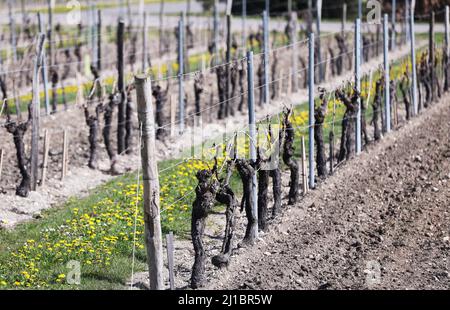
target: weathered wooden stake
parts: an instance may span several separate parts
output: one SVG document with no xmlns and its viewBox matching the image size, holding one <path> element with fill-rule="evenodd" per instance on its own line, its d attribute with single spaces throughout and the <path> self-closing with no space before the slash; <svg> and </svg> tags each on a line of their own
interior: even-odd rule
<svg viewBox="0 0 450 310">
<path fill-rule="evenodd" d="M 48 160 L 50 141 L 50 135 L 47 129 L 46 129 L 44 133 L 44 145 L 43 164 L 41 180 L 40 184 L 41 186 L 45 186 L 48 168 Z"/>
<path fill-rule="evenodd" d="M 255 115 L 254 92 L 254 72 L 253 55 L 253 51 L 249 51 L 247 54 L 247 64 L 248 96 L 249 127 L 250 145 L 250 158 L 252 162 L 256 162 L 257 158 L 256 143 L 256 122 Z M 252 192 L 253 200 L 252 212 L 256 223 L 252 227 L 254 230 L 252 234 L 256 239 L 258 236 L 258 208 L 257 197 L 258 199 L 257 191 L 257 175 L 255 170 L 252 177 Z"/>
<path fill-rule="evenodd" d="M 173 232 L 168 233 L 170 234 L 166 234 L 166 246 L 168 261 L 169 277 L 170 289 L 173 290 L 175 289 L 174 278 L 174 243 Z"/>
<path fill-rule="evenodd" d="M 142 146 L 140 146 L 141 152 L 143 177 L 144 197 L 144 212 L 145 232 L 150 282 L 150 288 L 153 290 L 160 290 L 164 289 L 163 274 L 163 260 L 162 235 L 160 219 L 160 204 L 158 170 L 155 156 L 156 152 L 155 139 L 155 122 L 152 101 L 152 91 L 150 78 L 144 75 L 137 75 L 135 81 L 139 122 L 142 134 Z"/>
<path fill-rule="evenodd" d="M 32 117 L 31 147 L 31 167 L 30 172 L 31 186 L 31 190 L 35 191 L 37 187 L 38 174 L 39 158 L 39 134 L 40 112 L 40 101 L 39 78 L 39 71 L 42 65 L 45 35 L 40 33 L 36 47 L 36 57 L 34 61 L 33 80 L 33 88 Z"/>
<path fill-rule="evenodd" d="M 42 76 L 44 87 L 44 93 L 45 107 L 46 115 L 50 115 L 50 98 L 49 94 L 48 75 L 47 56 L 44 48 L 43 63 Z M 44 33 L 44 31 L 42 27 L 41 15 L 38 11 L 37 15 L 38 21 L 38 27 L 39 33 Z"/>
</svg>

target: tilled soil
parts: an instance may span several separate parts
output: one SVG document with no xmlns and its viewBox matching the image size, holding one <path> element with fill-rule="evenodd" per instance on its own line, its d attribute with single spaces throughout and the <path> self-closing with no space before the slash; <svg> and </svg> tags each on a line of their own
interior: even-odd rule
<svg viewBox="0 0 450 310">
<path fill-rule="evenodd" d="M 331 177 L 324 181 L 298 205 L 291 208 L 286 207 L 282 217 L 272 224 L 271 231 L 263 235 L 254 247 L 239 250 L 240 255 L 234 256 L 228 269 L 215 272 L 209 282 L 209 289 L 450 289 L 450 106 L 448 95 L 441 103 L 433 106 L 421 116 L 413 120 L 402 128 L 388 135 L 379 143 L 370 145 L 361 156 L 345 164 Z"/>
</svg>

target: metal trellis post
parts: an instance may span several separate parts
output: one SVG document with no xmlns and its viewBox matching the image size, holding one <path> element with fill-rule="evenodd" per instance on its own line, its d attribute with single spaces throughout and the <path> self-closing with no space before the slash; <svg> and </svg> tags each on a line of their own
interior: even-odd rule
<svg viewBox="0 0 450 310">
<path fill-rule="evenodd" d="M 384 75 L 385 83 L 385 90 L 384 88 L 385 96 L 385 131 L 388 133 L 391 129 L 391 122 L 390 99 L 390 80 L 389 51 L 388 47 L 389 43 L 388 14 L 385 14 L 384 17 L 384 68 L 385 77 Z"/>
<path fill-rule="evenodd" d="M 308 70 L 309 78 L 309 184 L 311 189 L 314 189 L 315 185 L 314 166 L 314 121 L 315 123 L 314 114 L 314 102 L 315 97 L 314 92 L 314 73 L 315 69 L 314 64 L 314 52 L 315 44 L 314 39 L 314 34 L 312 31 L 309 35 L 309 72 Z"/>
<path fill-rule="evenodd" d="M 246 54 L 247 50 L 247 43 L 246 24 L 247 6 L 247 2 L 246 0 L 242 0 L 242 42 L 242 54 L 243 56 Z"/>
<path fill-rule="evenodd" d="M 355 79 L 355 83 L 357 91 L 361 93 L 361 68 L 360 70 L 361 64 L 361 20 L 356 18 L 355 25 Z M 361 96 L 358 99 L 358 108 L 356 120 L 356 153 L 359 154 L 361 153 Z"/>
<path fill-rule="evenodd" d="M 414 111 L 414 115 L 418 115 L 417 88 L 417 72 L 416 63 L 415 40 L 415 33 L 414 14 L 414 10 L 415 10 L 413 5 L 411 5 L 410 8 L 410 39 L 411 53 L 412 75 L 412 99 Z"/>
<path fill-rule="evenodd" d="M 183 36 L 184 32 L 184 20 L 183 15 L 181 15 L 178 26 L 178 62 L 179 70 L 178 74 L 179 88 L 179 132 L 181 135 L 184 131 L 184 85 L 183 81 L 184 69 L 184 57 L 183 53 L 184 49 L 184 40 Z"/>
<path fill-rule="evenodd" d="M 298 49 L 297 44 L 298 32 L 297 27 L 298 29 L 298 21 L 297 12 L 293 11 L 291 14 L 291 18 L 293 22 L 292 37 L 291 47 L 292 49 L 292 78 L 289 74 L 288 77 L 288 88 L 292 87 L 292 91 L 295 93 L 297 92 L 299 87 L 298 78 Z"/>
<path fill-rule="evenodd" d="M 269 27 L 268 16 L 268 12 L 264 10 L 263 15 L 263 27 L 264 47 L 263 45 L 264 51 L 263 57 L 264 61 L 264 103 L 268 105 L 270 99 L 269 94 L 269 32 L 268 25 Z"/>
</svg>

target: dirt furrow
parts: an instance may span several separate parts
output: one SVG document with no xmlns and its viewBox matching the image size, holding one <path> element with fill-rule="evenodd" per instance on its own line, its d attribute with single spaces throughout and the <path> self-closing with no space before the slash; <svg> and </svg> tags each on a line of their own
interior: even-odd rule
<svg viewBox="0 0 450 310">
<path fill-rule="evenodd" d="M 449 96 L 433 106 L 422 115 L 403 127 L 385 137 L 381 143 L 373 144 L 359 157 L 346 164 L 331 177 L 320 184 L 317 189 L 298 205 L 285 211 L 283 217 L 272 226 L 272 231 L 262 237 L 256 246 L 236 256 L 228 270 L 219 271 L 208 288 L 253 289 L 450 289 L 450 215 L 450 115 Z"/>
</svg>

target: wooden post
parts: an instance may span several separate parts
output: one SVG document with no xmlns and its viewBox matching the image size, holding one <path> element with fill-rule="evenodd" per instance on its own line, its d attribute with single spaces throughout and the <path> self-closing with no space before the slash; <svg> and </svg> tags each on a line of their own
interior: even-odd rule
<svg viewBox="0 0 450 310">
<path fill-rule="evenodd" d="M 0 149 L 0 179 L 1 181 L 2 173 L 3 162 L 4 154 L 4 150 L 2 149 Z"/>
<path fill-rule="evenodd" d="M 44 87 L 44 91 L 45 109 L 46 115 L 49 115 L 50 113 L 50 99 L 49 90 L 48 75 L 47 58 L 44 51 L 43 61 L 42 76 Z"/>
<path fill-rule="evenodd" d="M 301 146 L 302 152 L 301 164 L 302 170 L 302 183 L 303 193 L 305 196 L 308 191 L 308 181 L 307 164 L 306 155 L 305 144 L 305 140 L 303 135 L 301 138 L 302 148 Z"/>
<path fill-rule="evenodd" d="M 48 168 L 48 160 L 50 141 L 50 135 L 47 129 L 46 129 L 44 133 L 44 144 L 43 165 L 42 172 L 41 181 L 40 185 L 43 186 L 45 185 Z"/>
<path fill-rule="evenodd" d="M 64 130 L 63 135 L 63 146 L 62 163 L 61 176 L 61 180 L 65 180 L 64 179 L 67 175 L 67 171 L 68 153 L 68 139 L 67 130 Z"/>
<path fill-rule="evenodd" d="M 170 289 L 173 290 L 175 289 L 174 280 L 174 243 L 173 232 L 170 232 L 170 233 L 166 235 L 166 246 L 168 261 L 169 277 Z"/>
<path fill-rule="evenodd" d="M 40 101 L 39 78 L 39 71 L 42 65 L 45 35 L 40 33 L 36 47 L 36 56 L 34 61 L 33 82 L 33 88 L 32 117 L 31 149 L 31 167 L 30 172 L 31 186 L 31 190 L 35 191 L 37 187 L 38 172 L 39 158 L 39 134 L 40 112 Z"/>
<path fill-rule="evenodd" d="M 42 76 L 44 87 L 44 93 L 45 107 L 46 115 L 50 115 L 50 97 L 48 91 L 49 91 L 48 84 L 48 73 L 47 60 L 47 56 L 44 49 L 43 59 L 43 63 Z M 39 33 L 44 33 L 42 26 L 41 15 L 38 11 L 37 15 L 38 21 L 38 29 Z"/>
<path fill-rule="evenodd" d="M 17 46 L 16 29 L 15 18 L 14 20 L 12 9 L 13 11 L 12 5 L 13 5 L 11 0 L 9 0 L 8 3 L 9 24 L 10 32 L 10 43 L 13 55 L 13 65 L 16 66 L 17 64 Z M 19 119 L 21 118 L 20 101 L 17 95 L 15 84 L 15 79 L 13 76 L 13 93 L 16 110 L 16 113 Z M 9 60 L 8 58 L 7 61 Z"/>
<path fill-rule="evenodd" d="M 140 146 L 141 152 L 143 177 L 144 197 L 144 210 L 145 236 L 147 251 L 150 282 L 150 288 L 153 290 L 160 290 L 164 289 L 163 278 L 163 261 L 162 236 L 160 218 L 160 211 L 159 200 L 160 202 L 158 171 L 155 154 L 156 154 L 155 137 L 155 124 L 152 100 L 152 96 L 151 81 L 149 77 L 138 75 L 135 79 L 139 122 L 142 134 L 142 146 Z"/>
<path fill-rule="evenodd" d="M 120 155 L 125 149 L 125 122 L 126 100 L 125 82 L 124 71 L 124 22 L 121 18 L 119 21 L 117 33 L 117 47 L 118 63 L 117 67 L 118 71 L 118 90 L 120 94 L 120 100 L 118 108 L 118 125 L 117 136 L 118 144 L 117 151 Z"/>
</svg>

